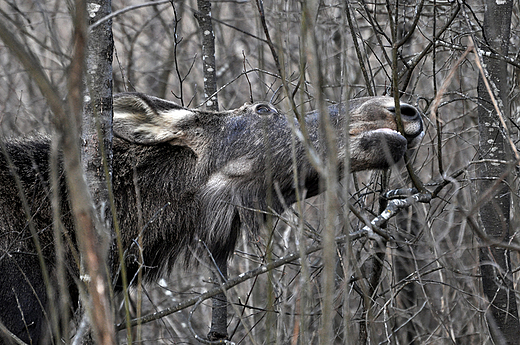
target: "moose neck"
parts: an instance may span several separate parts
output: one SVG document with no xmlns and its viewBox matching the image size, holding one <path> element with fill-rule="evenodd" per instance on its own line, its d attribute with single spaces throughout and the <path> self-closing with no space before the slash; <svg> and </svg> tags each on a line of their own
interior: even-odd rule
<svg viewBox="0 0 520 345">
<path fill-rule="evenodd" d="M 114 144 L 114 176 L 113 180 L 114 194 L 119 196 L 115 201 L 122 233 L 123 245 L 130 258 L 137 258 L 141 255 L 136 245 L 138 237 L 142 237 L 144 251 L 142 255 L 146 264 L 150 268 L 145 271 L 147 278 L 153 279 L 169 268 L 194 237 L 195 220 L 199 218 L 198 202 L 194 190 L 187 187 L 198 185 L 191 173 L 195 167 L 197 159 L 193 152 L 187 148 L 169 145 L 168 143 L 148 146 L 131 144 L 116 137 Z M 138 262 L 127 259 L 127 265 L 132 272 L 138 268 Z"/>
</svg>

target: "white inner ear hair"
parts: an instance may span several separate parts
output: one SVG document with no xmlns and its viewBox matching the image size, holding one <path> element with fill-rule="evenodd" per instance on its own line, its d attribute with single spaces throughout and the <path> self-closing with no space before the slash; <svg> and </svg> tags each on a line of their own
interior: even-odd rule
<svg viewBox="0 0 520 345">
<path fill-rule="evenodd" d="M 189 119 L 194 113 L 191 111 L 187 109 L 171 109 L 160 114 L 160 119 L 165 122 L 163 123 L 166 125 L 174 126 L 175 125 L 181 121 L 185 119 Z"/>
</svg>

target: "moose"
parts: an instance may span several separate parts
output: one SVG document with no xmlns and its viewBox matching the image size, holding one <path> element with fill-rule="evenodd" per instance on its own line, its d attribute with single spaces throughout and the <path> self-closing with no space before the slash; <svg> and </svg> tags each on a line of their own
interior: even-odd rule
<svg viewBox="0 0 520 345">
<path fill-rule="evenodd" d="M 307 158 L 301 127 L 305 126 L 308 140 L 317 156 L 325 156 L 324 134 L 320 129 L 320 116 L 328 116 L 336 132 L 338 153 L 345 158 L 347 114 L 349 119 L 350 170 L 385 169 L 402 158 L 407 148 L 416 145 L 424 133 L 421 115 L 414 106 L 401 102 L 400 109 L 403 130 L 399 133 L 393 97 L 368 97 L 349 100 L 348 106 L 334 105 L 329 108 L 329 114 L 308 113 L 301 124 L 268 103 L 257 103 L 222 112 L 210 112 L 185 108 L 173 102 L 138 93 L 122 93 L 114 96 L 113 189 L 125 256 L 125 264 L 130 275 L 142 270 L 145 280 L 154 281 L 168 273 L 176 261 L 212 255 L 216 261 L 225 261 L 232 253 L 241 230 L 256 234 L 265 220 L 265 211 L 283 212 L 284 206 L 296 202 L 296 188 L 306 189 L 306 198 L 320 194 L 320 175 Z M 47 343 L 46 311 L 48 298 L 40 263 L 29 227 L 36 229 L 45 263 L 52 281 L 55 265 L 50 173 L 50 137 L 41 135 L 29 138 L 3 140 L 4 154 L 0 154 L 0 322 L 23 342 L 34 344 Z M 61 198 L 60 213 L 65 236 L 73 240 L 65 241 L 71 300 L 78 300 L 78 294 L 75 284 L 79 270 L 71 254 L 75 249 L 73 227 L 62 168 L 58 163 L 58 174 L 61 178 L 59 194 Z M 137 209 L 145 225 L 139 228 Z M 112 271 L 117 272 L 119 263 L 112 263 Z M 298 182 L 294 182 L 294 168 L 298 173 Z M 142 244 L 138 247 L 136 239 L 142 235 Z M 274 197 L 267 199 L 269 189 Z M 9 343 L 9 337 L 4 334 L 5 343 Z"/>
</svg>

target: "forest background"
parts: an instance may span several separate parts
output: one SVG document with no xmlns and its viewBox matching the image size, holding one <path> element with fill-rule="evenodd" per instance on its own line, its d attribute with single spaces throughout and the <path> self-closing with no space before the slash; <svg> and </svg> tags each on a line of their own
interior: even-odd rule
<svg viewBox="0 0 520 345">
<path fill-rule="evenodd" d="M 228 268 L 230 278 L 291 253 L 304 253 L 303 257 L 228 289 L 229 335 L 235 343 L 305 344 L 309 343 L 384 344 L 515 344 L 520 338 L 517 305 L 520 259 L 518 174 L 520 38 L 518 1 L 446 1 L 440 0 L 396 1 L 250 1 L 211 1 L 211 16 L 215 39 L 214 71 L 218 101 L 205 89 L 204 32 L 199 22 L 203 1 L 158 2 L 143 4 L 138 1 L 91 2 L 6 0 L 0 3 L 1 38 L 0 53 L 0 127 L 4 138 L 54 132 L 56 112 L 47 92 L 43 91 L 35 73 L 6 39 L 10 34 L 27 57 L 29 52 L 59 95 L 77 106 L 83 98 L 70 87 L 84 82 L 73 80 L 75 67 L 84 72 L 87 85 L 109 85 L 113 79 L 113 92 L 136 91 L 171 100 L 188 107 L 218 106 L 220 110 L 231 109 L 250 101 L 269 100 L 291 115 L 293 103 L 301 113 L 319 107 L 321 100 L 332 103 L 368 95 L 395 95 L 422 110 L 426 133 L 419 148 L 406 157 L 421 182 L 415 186 L 432 194 L 430 203 L 416 203 L 386 224 L 388 238 L 378 242 L 365 239 L 335 241 L 332 249 L 305 254 L 305 249 L 321 243 L 330 233 L 335 238 L 360 229 L 387 206 L 383 191 L 413 186 L 409 171 L 402 162 L 388 171 L 355 174 L 343 179 L 339 188 L 312 199 L 274 220 L 259 239 L 248 237 L 246 228 Z M 195 297 L 212 287 L 210 267 L 188 270 L 180 266 L 169 278 L 130 290 L 136 319 Z M 186 309 L 116 334 L 121 343 L 131 338 L 142 343 L 195 343 L 194 333 L 204 336 L 210 323 L 211 305 L 208 299 L 193 309 Z M 78 57 L 78 4 L 83 4 L 89 16 L 96 7 L 121 13 L 111 18 L 115 54 L 97 55 L 112 68 L 98 74 L 100 63 L 87 59 L 86 68 Z M 123 303 L 115 305 L 117 323 L 122 321 L 126 312 Z M 330 196 L 339 202 L 334 209 L 327 207 Z M 93 74 L 105 82 L 88 82 Z M 110 45 L 89 37 L 106 48 Z"/>
</svg>

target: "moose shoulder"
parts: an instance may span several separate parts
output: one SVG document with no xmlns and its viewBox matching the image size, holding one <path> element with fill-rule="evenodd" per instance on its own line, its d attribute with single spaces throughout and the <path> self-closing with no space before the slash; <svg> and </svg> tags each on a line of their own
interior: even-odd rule
<svg viewBox="0 0 520 345">
<path fill-rule="evenodd" d="M 306 188 L 308 197 L 319 194 L 319 175 L 307 159 L 297 122 L 288 120 L 287 116 L 268 103 L 259 103 L 228 111 L 215 113 L 183 108 L 175 103 L 138 93 L 127 93 L 114 96 L 113 188 L 125 254 L 125 262 L 131 275 L 141 269 L 148 280 L 154 280 L 169 270 L 177 259 L 207 256 L 206 247 L 217 260 L 225 260 L 233 251 L 240 229 L 256 232 L 264 221 L 262 211 L 283 211 L 283 206 L 295 202 L 295 188 Z M 0 321 L 24 342 L 41 343 L 46 297 L 44 281 L 30 228 L 36 230 L 48 270 L 52 277 L 55 257 L 53 241 L 49 156 L 51 139 L 41 136 L 36 138 L 5 141 L 6 155 L 0 155 L 0 303 Z M 420 115 L 414 107 L 403 103 L 400 107 L 404 133 L 398 133 L 393 99 L 385 97 L 358 98 L 349 102 L 350 170 L 383 169 L 402 158 L 407 148 L 415 144 L 424 133 Z M 309 113 L 305 121 L 311 144 L 319 155 L 324 153 L 318 113 Z M 345 112 L 337 105 L 330 108 L 330 117 L 338 135 L 338 151 L 344 155 L 343 129 L 346 122 Z M 60 192 L 62 203 L 60 211 L 65 230 L 73 233 L 63 178 Z M 282 196 L 267 202 L 268 191 L 275 184 Z M 71 258 L 66 265 L 72 277 L 79 271 Z M 298 168 L 299 186 L 294 183 L 293 168 Z M 296 152 L 291 152 L 291 142 L 296 132 Z M 142 247 L 138 248 L 136 238 L 142 234 Z M 72 248 L 67 248 L 68 257 L 72 257 Z M 113 272 L 117 271 L 117 263 L 113 263 Z"/>
</svg>

